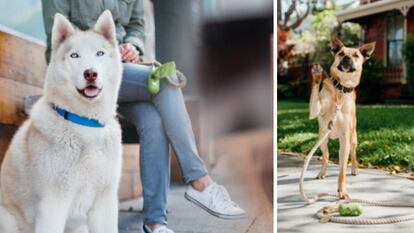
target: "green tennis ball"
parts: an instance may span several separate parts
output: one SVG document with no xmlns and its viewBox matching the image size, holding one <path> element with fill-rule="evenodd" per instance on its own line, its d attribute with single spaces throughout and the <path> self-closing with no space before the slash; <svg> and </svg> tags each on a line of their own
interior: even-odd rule
<svg viewBox="0 0 414 233">
<path fill-rule="evenodd" d="M 361 215 L 363 211 L 362 206 L 356 203 L 348 203 L 344 204 L 340 204 L 339 207 L 339 212 L 341 216 L 357 216 Z"/>
</svg>

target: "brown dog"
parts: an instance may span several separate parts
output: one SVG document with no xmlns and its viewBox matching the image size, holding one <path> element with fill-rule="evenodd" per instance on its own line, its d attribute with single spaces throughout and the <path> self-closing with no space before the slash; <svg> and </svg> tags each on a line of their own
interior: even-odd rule
<svg viewBox="0 0 414 233">
<path fill-rule="evenodd" d="M 356 108 L 355 103 L 356 97 L 354 89 L 359 85 L 363 63 L 368 59 L 375 49 L 375 42 L 363 45 L 358 48 L 347 48 L 336 36 L 332 36 L 331 41 L 331 50 L 334 55 L 335 59 L 330 69 L 330 78 L 324 79 L 321 91 L 319 91 L 320 84 L 324 75 L 324 71 L 319 65 L 315 65 L 312 70 L 313 80 L 310 101 L 310 120 L 318 117 L 319 129 L 319 139 L 328 131 L 328 125 L 331 125 L 332 132 L 328 135 L 330 139 L 339 139 L 340 144 L 339 159 L 339 167 L 338 192 L 341 199 L 346 198 L 347 194 L 345 190 L 345 181 L 349 155 L 351 152 L 352 168 L 352 175 L 356 175 L 357 169 L 356 148 L 357 144 L 356 121 Z M 319 146 L 323 155 L 322 166 L 317 178 L 321 179 L 325 178 L 329 158 L 328 143 L 329 138 Z M 333 119 L 336 114 L 335 120 Z"/>
</svg>

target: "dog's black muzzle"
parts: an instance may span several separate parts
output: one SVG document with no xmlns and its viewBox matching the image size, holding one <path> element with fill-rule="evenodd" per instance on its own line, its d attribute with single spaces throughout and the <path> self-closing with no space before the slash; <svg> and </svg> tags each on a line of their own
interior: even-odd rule
<svg viewBox="0 0 414 233">
<path fill-rule="evenodd" d="M 337 67 L 341 72 L 354 72 L 356 70 L 353 63 L 352 59 L 348 56 L 344 56 L 340 62 Z"/>
</svg>

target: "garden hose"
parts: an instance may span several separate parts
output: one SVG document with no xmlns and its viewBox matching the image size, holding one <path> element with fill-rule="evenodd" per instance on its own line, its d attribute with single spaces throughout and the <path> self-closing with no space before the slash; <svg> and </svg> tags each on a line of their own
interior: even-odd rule
<svg viewBox="0 0 414 233">
<path fill-rule="evenodd" d="M 403 207 L 414 208 L 414 204 L 403 202 L 372 201 L 360 199 L 355 199 L 347 197 L 344 201 L 343 199 L 338 206 L 328 206 L 321 209 L 316 213 L 316 217 L 320 220 L 321 223 L 332 222 L 346 224 L 364 225 L 381 224 L 390 224 L 414 220 L 414 213 L 394 216 L 388 216 L 376 218 L 354 217 L 349 216 L 358 216 L 362 214 L 362 207 L 357 203 L 371 206 L 394 207 Z M 322 197 L 332 197 L 336 200 L 337 195 L 330 193 L 320 193 L 311 198 L 308 198 L 304 190 L 304 175 L 307 170 L 310 161 L 315 152 L 324 141 L 327 140 L 329 135 L 332 130 L 332 127 L 336 120 L 339 111 L 341 107 L 338 102 L 338 97 L 337 95 L 336 110 L 332 119 L 329 123 L 327 132 L 321 137 L 308 154 L 305 159 L 303 168 L 301 172 L 299 186 L 300 195 L 306 203 L 311 204 L 315 202 Z M 338 213 L 342 216 L 334 216 L 333 213 Z"/>
</svg>

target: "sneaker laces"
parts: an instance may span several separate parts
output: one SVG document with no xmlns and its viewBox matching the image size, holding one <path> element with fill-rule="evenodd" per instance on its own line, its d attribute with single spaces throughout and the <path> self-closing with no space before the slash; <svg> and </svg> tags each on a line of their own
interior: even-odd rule
<svg viewBox="0 0 414 233">
<path fill-rule="evenodd" d="M 234 202 L 232 201 L 230 196 L 228 192 L 225 188 L 224 186 L 218 185 L 214 185 L 210 191 L 210 193 L 212 197 L 212 203 L 214 203 L 214 205 L 218 204 L 226 209 L 233 207 L 238 207 L 238 205 Z"/>
<path fill-rule="evenodd" d="M 169 229 L 165 226 L 163 226 L 158 228 L 153 232 L 156 233 L 173 233 L 173 231 Z"/>
</svg>

